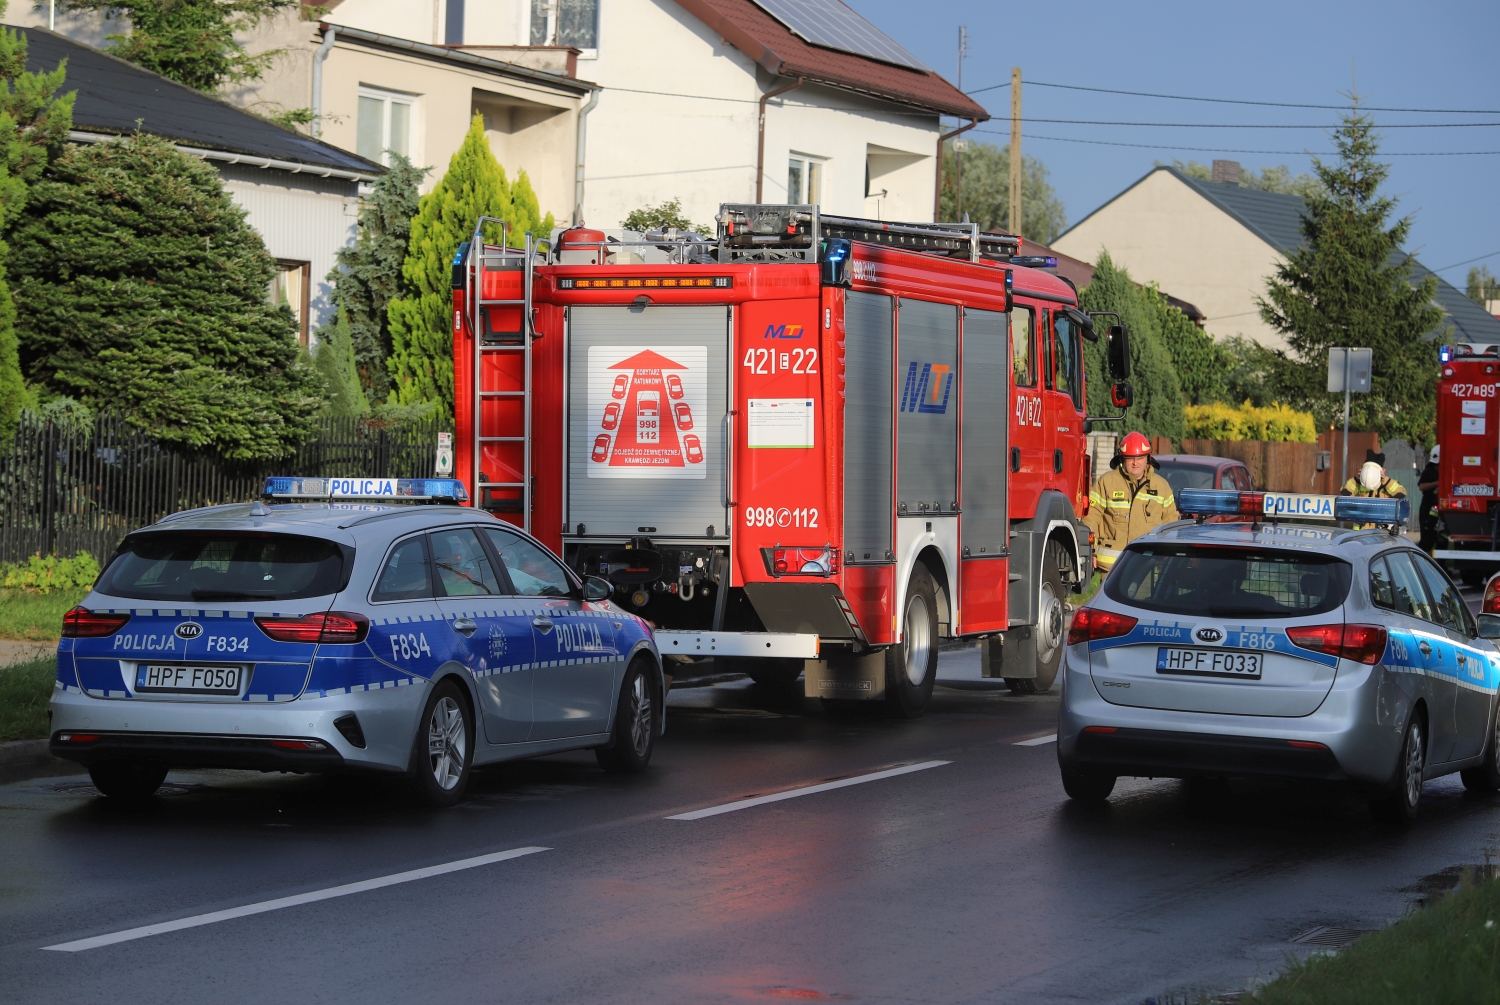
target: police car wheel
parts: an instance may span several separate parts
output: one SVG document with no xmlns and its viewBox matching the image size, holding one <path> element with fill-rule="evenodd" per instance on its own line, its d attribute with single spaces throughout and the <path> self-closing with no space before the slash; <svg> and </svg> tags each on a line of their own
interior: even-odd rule
<svg viewBox="0 0 1500 1005">
<path fill-rule="evenodd" d="M 1372 815 L 1378 820 L 1389 823 L 1406 824 L 1416 820 L 1422 785 L 1425 762 L 1425 727 L 1420 715 L 1413 715 L 1408 725 L 1389 795 L 1370 801 L 1369 806 Z"/>
<path fill-rule="evenodd" d="M 622 682 L 610 744 L 595 750 L 597 762 L 608 773 L 638 773 L 647 767 L 652 756 L 657 729 L 658 699 L 654 671 L 648 659 L 641 657 L 631 663 Z"/>
<path fill-rule="evenodd" d="M 94 786 L 102 795 L 115 800 L 140 800 L 150 797 L 162 784 L 169 770 L 168 766 L 130 762 L 107 762 L 90 766 L 89 773 Z"/>
<path fill-rule="evenodd" d="M 935 584 L 926 568 L 919 564 L 914 568 L 907 590 L 902 628 L 902 642 L 886 650 L 886 702 L 889 713 L 898 718 L 914 719 L 923 715 L 930 701 L 936 678 L 938 655 L 938 627 Z"/>
<path fill-rule="evenodd" d="M 1116 777 L 1111 775 L 1090 773 L 1064 770 L 1061 775 L 1064 789 L 1069 798 L 1077 802 L 1097 804 L 1105 802 L 1116 784 Z"/>
<path fill-rule="evenodd" d="M 470 774 L 473 748 L 472 739 L 474 730 L 471 713 L 459 687 L 451 681 L 444 681 L 434 688 L 428 699 L 418 726 L 412 754 L 412 773 L 418 797 L 428 805 L 447 806 L 455 804 L 462 796 Z"/>
<path fill-rule="evenodd" d="M 1475 793 L 1493 793 L 1500 790 L 1500 709 L 1497 709 L 1497 715 L 1493 723 L 1483 762 L 1479 765 L 1461 771 L 1460 776 L 1466 789 Z"/>
</svg>

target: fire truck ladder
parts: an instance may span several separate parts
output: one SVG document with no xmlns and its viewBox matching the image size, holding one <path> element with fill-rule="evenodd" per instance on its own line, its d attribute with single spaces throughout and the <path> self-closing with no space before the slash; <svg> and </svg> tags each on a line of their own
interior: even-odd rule
<svg viewBox="0 0 1500 1005">
<path fill-rule="evenodd" d="M 532 529 L 533 476 L 531 451 L 533 391 L 533 342 L 536 337 L 532 313 L 532 290 L 536 255 L 548 244 L 527 232 L 523 249 L 510 248 L 510 225 L 498 218 L 480 217 L 471 239 L 467 283 L 474 342 L 472 475 L 476 504 L 483 508 L 510 509 L 514 498 L 526 532 Z M 487 481 L 482 451 L 485 444 L 519 444 L 521 481 Z M 520 390 L 484 390 L 485 359 L 494 353 L 522 357 Z M 485 272 L 515 271 L 521 273 L 520 297 L 485 298 Z M 484 435 L 485 401 L 501 399 L 520 400 L 519 420 L 514 409 L 499 409 L 500 426 L 495 435 Z M 501 224 L 502 238 L 499 246 L 484 245 L 483 228 L 488 221 Z M 516 330 L 496 330 L 493 318 L 520 315 Z M 492 308 L 512 308 L 497 314 L 491 313 Z"/>
</svg>

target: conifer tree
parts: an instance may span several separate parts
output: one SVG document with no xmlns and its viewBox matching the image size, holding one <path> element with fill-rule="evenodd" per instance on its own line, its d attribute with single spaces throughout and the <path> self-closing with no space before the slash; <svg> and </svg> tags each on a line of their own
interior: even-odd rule
<svg viewBox="0 0 1500 1005">
<path fill-rule="evenodd" d="M 1131 357 L 1131 381 L 1135 400 L 1122 423 L 1110 425 L 1111 432 L 1141 431 L 1149 436 L 1166 436 L 1175 440 L 1183 437 L 1183 392 L 1170 354 L 1162 344 L 1161 316 L 1149 298 L 1154 294 L 1135 285 L 1124 268 L 1116 267 L 1107 251 L 1101 251 L 1090 285 L 1080 292 L 1079 305 L 1085 311 L 1115 311 L 1129 330 Z M 1110 322 L 1107 318 L 1096 321 L 1101 337 L 1097 343 L 1085 343 L 1086 380 L 1090 414 L 1109 415 L 1117 411 L 1109 402 L 1110 375 L 1106 365 L 1104 329 Z"/>
<path fill-rule="evenodd" d="M 327 414 L 339 418 L 363 416 L 369 412 L 370 406 L 361 386 L 351 334 L 351 326 L 345 310 L 340 307 L 335 322 L 322 328 L 315 358 L 317 370 L 323 381 L 327 400 Z"/>
<path fill-rule="evenodd" d="M 445 416 L 452 416 L 454 404 L 451 317 L 451 262 L 460 244 L 470 238 L 480 215 L 494 217 L 510 222 L 509 244 L 522 247 L 527 230 L 540 236 L 548 235 L 555 225 L 552 214 L 541 215 L 525 171 L 520 171 L 513 189 L 485 139 L 482 115 L 476 114 L 461 147 L 452 157 L 446 174 L 422 200 L 413 222 L 403 274 L 410 291 L 388 303 L 388 315 L 393 348 L 388 364 L 394 386 L 390 400 L 400 405 L 435 402 Z M 485 241 L 499 243 L 501 227 L 486 224 Z"/>
<path fill-rule="evenodd" d="M 392 153 L 389 171 L 378 178 L 361 209 L 356 244 L 338 251 L 338 265 L 328 276 L 334 287 L 333 299 L 347 320 L 359 381 L 369 401 L 384 401 L 390 393 L 390 377 L 386 364 L 392 348 L 386 309 L 390 301 L 408 291 L 402 272 L 407 253 L 412 219 L 419 209 L 418 185 L 430 168 L 414 168 L 406 157 Z"/>
<path fill-rule="evenodd" d="M 1435 423 L 1436 342 L 1423 339 L 1444 325 L 1444 312 L 1433 302 L 1437 280 L 1431 276 L 1413 284 L 1410 257 L 1401 250 L 1412 226 L 1408 217 L 1386 226 L 1397 201 L 1379 193 L 1389 167 L 1376 161 L 1378 140 L 1371 117 L 1360 113 L 1357 101 L 1333 135 L 1339 159 L 1331 164 L 1315 158 L 1313 167 L 1325 191 L 1308 194 L 1302 221 L 1303 245 L 1290 253 L 1268 282 L 1267 297 L 1257 298 L 1262 318 L 1285 337 L 1289 348 L 1273 357 L 1272 380 L 1294 407 L 1314 412 L 1321 427 L 1342 412 L 1343 396 L 1326 392 L 1327 352 L 1331 346 L 1369 347 L 1373 350 L 1372 392 L 1352 397 L 1351 427 L 1419 443 L 1432 441 Z"/>
<path fill-rule="evenodd" d="M 266 290 L 275 274 L 275 263 L 212 167 L 155 136 L 138 134 L 121 140 L 69 147 L 32 187 L 27 206 L 12 232 L 11 264 L 25 373 L 54 393 L 69 394 L 89 407 L 118 411 L 163 440 L 241 460 L 282 456 L 308 437 L 323 400 L 317 374 L 299 359 L 296 322 L 287 306 L 267 303 Z"/>
<path fill-rule="evenodd" d="M 29 185 L 41 175 L 49 156 L 60 150 L 70 128 L 74 94 L 56 96 L 65 79 L 65 62 L 49 73 L 26 72 L 28 46 L 25 35 L 9 28 L 0 28 L 0 127 L 0 235 L 7 233 L 26 204 Z M 9 256 L 8 246 L 0 236 L 0 443 L 7 443 L 14 433 L 25 398 L 20 360 L 15 308 L 4 265 Z"/>
</svg>

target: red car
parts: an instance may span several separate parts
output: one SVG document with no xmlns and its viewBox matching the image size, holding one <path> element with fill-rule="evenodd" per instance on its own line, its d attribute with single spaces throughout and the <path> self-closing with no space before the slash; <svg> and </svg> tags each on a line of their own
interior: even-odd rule
<svg viewBox="0 0 1500 1005">
<path fill-rule="evenodd" d="M 1159 472 L 1171 485 L 1174 495 L 1185 489 L 1226 489 L 1244 491 L 1255 491 L 1249 471 L 1242 461 L 1222 457 L 1181 454 L 1162 454 L 1153 456 L 1159 466 Z M 1211 516 L 1207 522 L 1253 522 L 1253 516 Z"/>
<path fill-rule="evenodd" d="M 679 429 L 686 430 L 693 428 L 693 421 L 689 405 L 685 402 L 679 402 L 674 405 L 674 415 L 676 423 Z"/>
<path fill-rule="evenodd" d="M 665 379 L 670 399 L 678 399 L 684 397 L 684 389 L 680 378 L 674 374 L 668 374 Z"/>
<path fill-rule="evenodd" d="M 628 376 L 624 374 L 619 374 L 615 379 L 611 393 L 612 397 L 619 399 L 624 399 L 628 386 L 629 380 Z"/>
<path fill-rule="evenodd" d="M 611 438 L 608 434 L 602 433 L 595 438 L 591 456 L 593 461 L 598 462 L 602 462 L 607 458 L 609 450 Z"/>
<path fill-rule="evenodd" d="M 683 439 L 687 462 L 695 464 L 703 462 L 704 456 L 700 440 L 696 435 L 687 434 Z"/>
<path fill-rule="evenodd" d="M 606 404 L 601 423 L 602 428 L 606 430 L 614 430 L 618 424 L 621 412 L 621 405 L 617 402 L 612 401 Z"/>
</svg>

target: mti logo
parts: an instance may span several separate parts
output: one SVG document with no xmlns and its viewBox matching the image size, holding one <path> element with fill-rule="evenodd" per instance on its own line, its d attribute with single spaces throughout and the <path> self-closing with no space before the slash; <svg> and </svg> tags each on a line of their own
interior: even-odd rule
<svg viewBox="0 0 1500 1005">
<path fill-rule="evenodd" d="M 951 392 L 954 377 L 952 366 L 948 364 L 920 363 L 920 373 L 918 361 L 912 361 L 909 366 L 901 401 L 899 411 L 933 414 L 945 414 Z"/>
<path fill-rule="evenodd" d="M 765 339 L 800 340 L 803 336 L 803 325 L 784 324 L 778 325 L 769 323 L 763 337 Z"/>
</svg>

